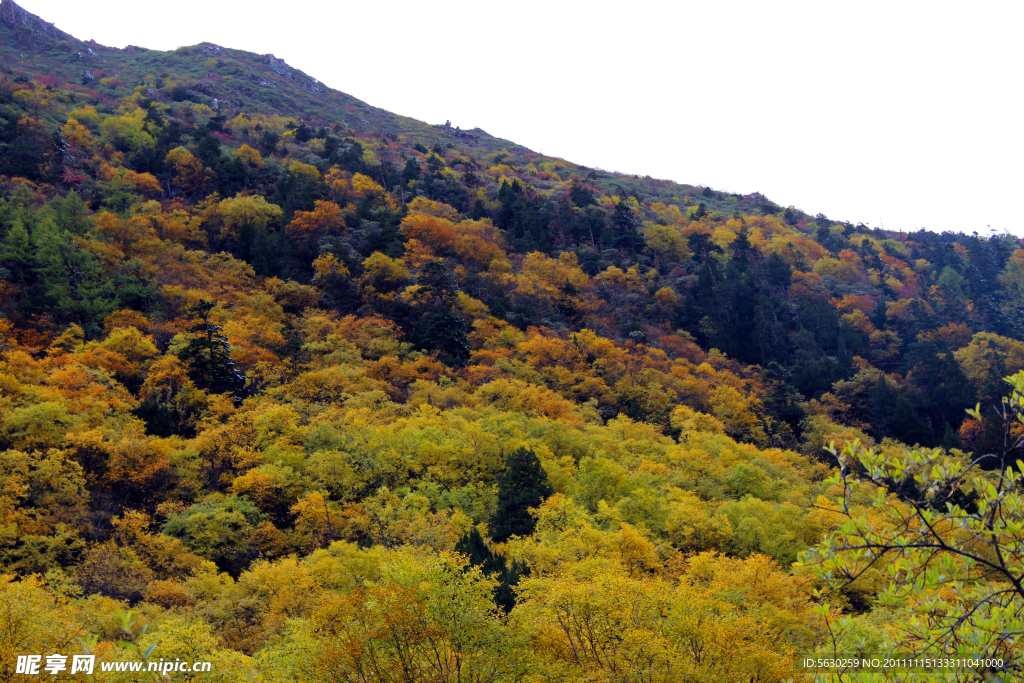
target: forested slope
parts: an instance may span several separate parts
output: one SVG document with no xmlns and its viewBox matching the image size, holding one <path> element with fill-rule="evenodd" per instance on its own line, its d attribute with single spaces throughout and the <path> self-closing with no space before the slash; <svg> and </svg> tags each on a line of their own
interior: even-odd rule
<svg viewBox="0 0 1024 683">
<path fill-rule="evenodd" d="M 766 199 L 582 167 L 485 134 L 399 117 L 332 90 L 277 59 L 205 44 L 168 53 L 80 42 L 5 0 L 0 7 L 0 448 L 0 604 L 31 617 L 1 625 L 0 680 L 10 680 L 18 653 L 90 651 L 105 659 L 191 657 L 215 662 L 206 680 L 239 680 L 254 671 L 267 681 L 776 681 L 802 675 L 793 656 L 931 646 L 918 630 L 932 588 L 887 601 L 909 571 L 888 553 L 843 580 L 828 545 L 857 517 L 890 543 L 901 527 L 885 515 L 940 508 L 936 494 L 978 514 L 989 482 L 1003 483 L 1020 432 L 1003 378 L 1023 369 L 1024 248 L 1012 236 L 884 232 L 782 207 Z M 920 465 L 878 474 L 848 451 L 841 473 L 827 446 L 876 446 L 878 459 Z M 1002 631 L 976 627 L 970 647 L 1017 660 L 1010 619 Z M 925 480 L 989 453 L 977 481 L 928 489 Z M 963 566 L 970 590 L 1000 590 L 1008 577 Z M 943 597 L 952 615 L 978 603 L 966 593 Z M 955 628 L 974 627 L 995 601 Z M 1021 599 L 1011 588 L 1004 598 L 1015 616 Z"/>
</svg>

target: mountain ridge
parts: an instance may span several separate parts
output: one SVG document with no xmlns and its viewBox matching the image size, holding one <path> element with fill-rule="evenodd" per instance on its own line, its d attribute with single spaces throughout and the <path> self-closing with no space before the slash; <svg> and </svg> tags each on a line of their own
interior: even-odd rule
<svg viewBox="0 0 1024 683">
<path fill-rule="evenodd" d="M 271 53 L 257 54 L 205 42 L 164 52 L 131 45 L 121 48 L 104 46 L 93 40 L 83 41 L 62 31 L 11 0 L 2 0 L 5 14 L 12 20 L 0 22 L 0 68 L 7 68 L 12 74 L 26 76 L 53 75 L 68 83 L 96 86 L 96 79 L 84 78 L 95 70 L 110 71 L 128 84 L 152 84 L 156 75 L 173 71 L 195 86 L 194 97 L 208 104 L 216 98 L 225 115 L 248 111 L 270 111 L 318 125 L 339 122 L 354 135 L 384 135 L 398 131 L 412 142 L 429 146 L 442 142 L 463 150 L 471 146 L 492 153 L 507 150 L 534 153 L 524 145 L 492 136 L 480 128 L 468 129 L 478 137 L 471 143 L 442 124 L 431 124 L 372 106 L 339 90 L 324 86 L 316 79 L 288 65 Z M 640 196 L 662 196 L 661 192 L 632 181 L 644 178 L 670 188 L 673 196 L 705 187 L 599 169 L 592 169 L 615 180 Z M 703 200 L 712 210 L 727 208 L 719 199 L 728 196 L 741 201 L 743 197 L 754 198 L 748 205 L 772 204 L 757 192 L 746 195 L 717 192 Z M 201 62 L 227 55 L 224 75 L 204 68 Z M 241 82 L 225 87 L 222 75 L 237 77 Z M 549 161 L 566 161 L 558 157 L 538 155 Z M 284 96 L 274 96 L 274 90 L 284 91 Z"/>
<path fill-rule="evenodd" d="M 210 680 L 321 683 L 338 680 L 551 683 L 803 680 L 806 658 L 933 652 L 936 635 L 1021 669 L 1024 593 L 1017 591 L 1024 505 L 1013 463 L 1024 457 L 1024 245 L 1012 236 L 888 232 L 783 208 L 764 198 L 588 168 L 445 122 L 434 126 L 386 112 L 330 89 L 280 60 L 205 43 L 168 52 L 108 48 L 67 37 L 4 0 L 0 45 L 0 593 L 0 680 L 80 649 L 103 671 L 113 661 L 211 662 Z"/>
<path fill-rule="evenodd" d="M 73 83 L 80 66 L 79 78 L 89 72 L 89 67 L 115 71 L 124 80 L 132 78 L 139 82 L 145 81 L 145 60 L 136 59 L 149 53 L 169 61 L 164 69 L 173 68 L 183 62 L 195 62 L 188 57 L 230 59 L 229 69 L 242 72 L 247 82 L 233 88 L 226 86 L 209 71 L 199 78 L 203 93 L 223 104 L 226 113 L 235 113 L 254 108 L 254 88 L 275 89 L 288 82 L 299 90 L 319 97 L 307 97 L 286 102 L 258 98 L 260 107 L 270 106 L 277 113 L 319 123 L 327 116 L 344 108 L 355 115 L 342 116 L 343 123 L 356 131 L 365 133 L 373 127 L 400 126 L 426 142 L 437 138 L 435 126 L 372 106 L 342 91 L 330 88 L 271 53 L 261 55 L 205 42 L 164 52 L 133 45 L 122 48 L 104 46 L 93 41 L 84 41 L 64 32 L 10 0 L 0 2 L 0 20 L 9 33 L 0 42 L 0 61 L 16 72 L 25 70 L 19 67 L 24 50 L 64 56 L 67 63 L 59 66 L 53 60 L 47 64 L 59 75 Z M 472 130 L 497 149 L 515 144 L 491 136 L 479 129 Z M 14 46 L 19 47 L 19 58 L 14 58 Z"/>
</svg>

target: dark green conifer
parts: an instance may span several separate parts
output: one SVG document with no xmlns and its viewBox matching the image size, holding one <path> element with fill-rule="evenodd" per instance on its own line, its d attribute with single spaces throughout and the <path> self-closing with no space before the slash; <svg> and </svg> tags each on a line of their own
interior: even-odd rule
<svg viewBox="0 0 1024 683">
<path fill-rule="evenodd" d="M 39 248 L 36 255 L 44 298 L 60 317 L 68 321 L 78 323 L 89 337 L 94 337 L 101 332 L 100 322 L 118 307 L 113 282 L 104 274 L 93 254 L 82 248 L 76 236 L 66 230 L 60 232 L 48 221 L 46 228 L 39 227 L 43 234 L 32 240 Z"/>
<path fill-rule="evenodd" d="M 883 330 L 887 323 L 887 315 L 886 304 L 884 298 L 880 298 L 870 319 L 873 325 L 879 330 Z"/>
<path fill-rule="evenodd" d="M 528 566 L 517 561 L 513 561 L 508 569 L 502 572 L 499 578 L 500 582 L 494 593 L 495 602 L 506 614 L 510 612 L 516 603 L 516 597 L 513 589 L 519 582 L 522 577 L 529 575 L 529 571 Z"/>
<path fill-rule="evenodd" d="M 420 166 L 414 158 L 409 158 L 404 167 L 402 174 L 403 181 L 407 182 L 419 179 L 421 172 Z"/>
<path fill-rule="evenodd" d="M 492 562 L 493 554 L 487 546 L 483 538 L 478 529 L 476 527 L 462 536 L 455 547 L 456 551 L 466 556 L 472 565 L 477 566 L 481 566 L 488 562 Z"/>
<path fill-rule="evenodd" d="M 497 542 L 503 542 L 512 536 L 527 536 L 533 532 L 536 522 L 529 513 L 529 509 L 538 507 L 546 498 L 553 494 L 554 490 L 539 459 L 531 449 L 520 447 L 510 453 L 505 460 L 506 471 L 498 477 L 498 495 L 497 508 L 491 522 L 490 536 Z"/>
<path fill-rule="evenodd" d="M 35 263 L 35 259 L 29 234 L 21 221 L 16 219 L 3 242 L 0 252 L 0 261 L 10 274 L 9 279 L 23 287 L 27 284 L 31 276 L 32 268 Z"/>
<path fill-rule="evenodd" d="M 221 328 L 210 321 L 209 314 L 215 304 L 209 300 L 204 300 L 189 309 L 189 312 L 200 319 L 190 328 L 190 336 L 187 346 L 177 354 L 189 366 L 189 375 L 197 387 L 216 393 L 229 393 L 237 400 L 242 400 L 244 391 L 244 377 L 236 370 L 227 339 L 221 333 Z"/>
<path fill-rule="evenodd" d="M 611 242 L 614 247 L 631 251 L 637 251 L 643 249 L 644 241 L 638 230 L 640 222 L 629 206 L 624 201 L 616 205 L 610 222 L 613 232 Z"/>
<path fill-rule="evenodd" d="M 509 566 L 505 557 L 493 553 L 487 546 L 478 529 L 474 528 L 461 538 L 455 547 L 456 551 L 466 556 L 472 566 L 479 566 L 484 574 L 495 577 L 500 582 L 494 590 L 494 603 L 508 613 L 516 604 L 514 589 L 522 577 L 529 575 L 529 567 L 515 560 Z"/>
<path fill-rule="evenodd" d="M 465 324 L 461 316 L 452 311 L 458 296 L 459 286 L 450 268 L 440 261 L 430 261 L 424 265 L 418 279 L 425 298 L 425 312 L 414 327 L 414 338 L 419 347 L 438 351 L 443 362 L 454 365 L 461 365 L 470 355 L 472 349 L 465 331 Z"/>
</svg>

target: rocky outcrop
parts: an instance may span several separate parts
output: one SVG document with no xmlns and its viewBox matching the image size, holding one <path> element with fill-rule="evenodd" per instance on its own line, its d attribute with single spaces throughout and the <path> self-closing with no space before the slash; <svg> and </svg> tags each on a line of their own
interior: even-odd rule
<svg viewBox="0 0 1024 683">
<path fill-rule="evenodd" d="M 0 0 L 0 23 L 14 31 L 20 43 L 41 43 L 55 41 L 77 41 L 71 36 L 58 29 L 54 25 L 27 11 L 11 0 Z"/>
<path fill-rule="evenodd" d="M 463 130 L 457 126 L 453 128 L 449 119 L 447 120 L 443 127 L 450 134 L 459 139 L 468 139 L 475 143 L 479 141 L 479 136 L 472 132 Z"/>
</svg>

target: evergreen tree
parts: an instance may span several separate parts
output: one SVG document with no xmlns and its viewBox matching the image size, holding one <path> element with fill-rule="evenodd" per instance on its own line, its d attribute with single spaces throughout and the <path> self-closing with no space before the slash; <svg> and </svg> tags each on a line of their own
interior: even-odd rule
<svg viewBox="0 0 1024 683">
<path fill-rule="evenodd" d="M 404 167 L 402 174 L 403 181 L 407 183 L 410 181 L 418 180 L 421 174 L 421 169 L 415 158 L 409 158 Z"/>
<path fill-rule="evenodd" d="M 30 280 L 32 272 L 32 268 L 35 263 L 33 249 L 28 232 L 20 220 L 16 219 L 5 238 L 0 253 L 0 261 L 10 274 L 6 279 L 17 283 L 24 288 Z"/>
<path fill-rule="evenodd" d="M 529 576 L 529 569 L 527 565 L 516 560 L 514 560 L 507 570 L 503 571 L 499 577 L 499 584 L 496 588 L 494 594 L 495 603 L 502 608 L 506 614 L 510 612 L 516 603 L 516 597 L 513 589 L 519 582 L 522 577 Z"/>
<path fill-rule="evenodd" d="M 55 197 L 46 205 L 53 210 L 54 222 L 59 229 L 68 231 L 77 235 L 85 235 L 91 231 L 93 223 L 88 214 L 88 208 L 86 204 L 77 193 L 72 191 L 65 197 Z"/>
<path fill-rule="evenodd" d="M 555 492 L 539 459 L 531 449 L 520 447 L 510 453 L 505 460 L 506 471 L 498 477 L 498 495 L 497 508 L 491 520 L 491 538 L 497 542 L 503 542 L 512 536 L 527 536 L 533 532 L 536 522 L 529 513 L 529 509 L 538 507 L 545 499 Z"/>
<path fill-rule="evenodd" d="M 482 572 L 486 575 L 495 577 L 499 583 L 494 590 L 494 602 L 508 614 L 515 605 L 515 594 L 513 587 L 517 585 L 522 577 L 529 575 L 529 569 L 527 565 L 514 561 L 508 566 L 505 556 L 495 555 L 487 546 L 478 529 L 474 527 L 471 531 L 464 534 L 454 549 L 468 558 L 471 565 L 480 567 Z"/>
<path fill-rule="evenodd" d="M 487 546 L 482 536 L 477 528 L 473 526 L 472 530 L 463 535 L 455 546 L 455 551 L 465 555 L 473 566 L 481 566 L 488 562 L 493 561 L 493 554 Z"/>
<path fill-rule="evenodd" d="M 976 396 L 970 381 L 963 372 L 953 353 L 945 353 L 946 369 L 941 394 L 945 409 L 944 416 L 951 424 L 959 425 L 965 417 L 965 411 L 976 404 Z"/>
<path fill-rule="evenodd" d="M 295 130 L 295 138 L 298 143 L 305 143 L 313 138 L 313 132 L 304 122 Z"/>
<path fill-rule="evenodd" d="M 469 358 L 472 349 L 465 330 L 465 324 L 461 316 L 453 312 L 459 289 L 458 283 L 451 271 L 441 261 L 432 261 L 425 264 L 418 278 L 419 283 L 426 299 L 425 311 L 414 327 L 414 335 L 417 345 L 421 348 L 439 351 L 442 362 L 459 365 Z"/>
<path fill-rule="evenodd" d="M 215 304 L 209 300 L 203 300 L 188 310 L 200 319 L 190 328 L 190 336 L 187 346 L 177 354 L 189 366 L 189 376 L 197 387 L 216 393 L 229 393 L 237 400 L 242 400 L 244 391 L 244 377 L 236 370 L 227 339 L 220 333 L 221 328 L 210 321 L 209 314 Z"/>
<path fill-rule="evenodd" d="M 472 351 L 472 347 L 465 331 L 465 324 L 462 317 L 452 312 L 444 311 L 428 312 L 420 319 L 416 326 L 415 332 L 421 347 L 439 352 L 439 359 L 447 364 L 461 366 L 469 357 Z"/>
<path fill-rule="evenodd" d="M 113 282 L 104 274 L 92 253 L 82 248 L 78 238 L 66 230 L 60 232 L 48 222 L 48 228 L 40 227 L 42 234 L 37 241 L 37 259 L 43 295 L 57 315 L 67 321 L 78 323 L 91 338 L 100 332 L 100 322 L 118 307 Z"/>
<path fill-rule="evenodd" d="M 904 443 L 912 446 L 917 445 L 928 445 L 932 443 L 932 436 L 930 431 L 913 408 L 907 399 L 900 396 L 896 404 L 896 409 L 892 417 L 890 432 L 895 438 Z"/>
<path fill-rule="evenodd" d="M 639 221 L 629 206 L 624 201 L 616 205 L 611 219 L 612 237 L 612 245 L 617 248 L 627 250 L 632 252 L 641 250 L 644 246 L 644 241 L 638 230 Z"/>
<path fill-rule="evenodd" d="M 473 220 L 480 220 L 488 215 L 485 207 L 481 201 L 478 199 L 473 203 L 472 216 Z"/>
<path fill-rule="evenodd" d="M 800 435 L 802 430 L 802 423 L 806 416 L 806 412 L 801 405 L 803 398 L 789 382 L 790 373 L 776 361 L 770 361 L 762 374 L 762 381 L 765 386 L 765 394 L 763 401 L 764 408 L 774 419 L 776 433 L 786 442 Z"/>
<path fill-rule="evenodd" d="M 498 212 L 497 225 L 502 228 L 508 230 L 511 226 L 513 215 L 512 204 L 515 202 L 517 195 L 521 193 L 521 187 L 517 180 L 513 180 L 511 184 L 503 178 L 497 194 L 497 199 L 501 207 Z"/>
<path fill-rule="evenodd" d="M 731 245 L 732 258 L 731 261 L 741 273 L 746 273 L 753 258 L 753 249 L 750 243 L 748 231 L 746 227 L 742 227 Z"/>
<path fill-rule="evenodd" d="M 964 445 L 957 432 L 952 429 L 951 425 L 947 422 L 944 426 L 944 432 L 942 442 L 941 444 L 942 448 L 949 450 L 954 448 L 962 450 L 964 449 Z"/>
<path fill-rule="evenodd" d="M 785 288 L 789 286 L 793 270 L 777 253 L 772 253 L 768 259 L 763 271 L 765 280 L 770 287 L 775 288 Z"/>
<path fill-rule="evenodd" d="M 886 304 L 884 298 L 879 298 L 873 313 L 870 317 L 872 324 L 879 330 L 883 330 L 887 323 L 887 315 Z"/>
<path fill-rule="evenodd" d="M 427 157 L 426 164 L 428 169 L 431 174 L 436 175 L 440 174 L 445 167 L 445 161 L 435 154 L 433 154 Z"/>
<path fill-rule="evenodd" d="M 965 410 L 974 406 L 976 399 L 973 388 L 954 357 L 942 344 L 917 344 L 911 346 L 908 357 L 915 353 L 919 358 L 908 375 L 914 390 L 912 399 L 918 412 L 931 427 L 932 435 L 931 445 L 948 441 L 946 431 L 951 429 L 955 432 L 966 416 Z"/>
<path fill-rule="evenodd" d="M 146 267 L 144 262 L 138 259 L 134 259 L 122 265 L 115 281 L 116 285 L 116 297 L 121 308 L 128 308 L 144 312 L 150 310 L 160 294 L 154 279 L 146 274 Z"/>
<path fill-rule="evenodd" d="M 869 401 L 870 409 L 870 422 L 872 429 L 872 436 L 880 441 L 886 436 L 890 435 L 890 425 L 893 421 L 899 401 L 899 397 L 895 389 L 891 387 L 885 376 L 880 373 Z"/>
<path fill-rule="evenodd" d="M 578 181 L 574 179 L 570 186 L 569 198 L 572 204 L 578 207 L 585 207 L 589 205 L 596 205 L 597 203 L 592 192 Z"/>
</svg>

